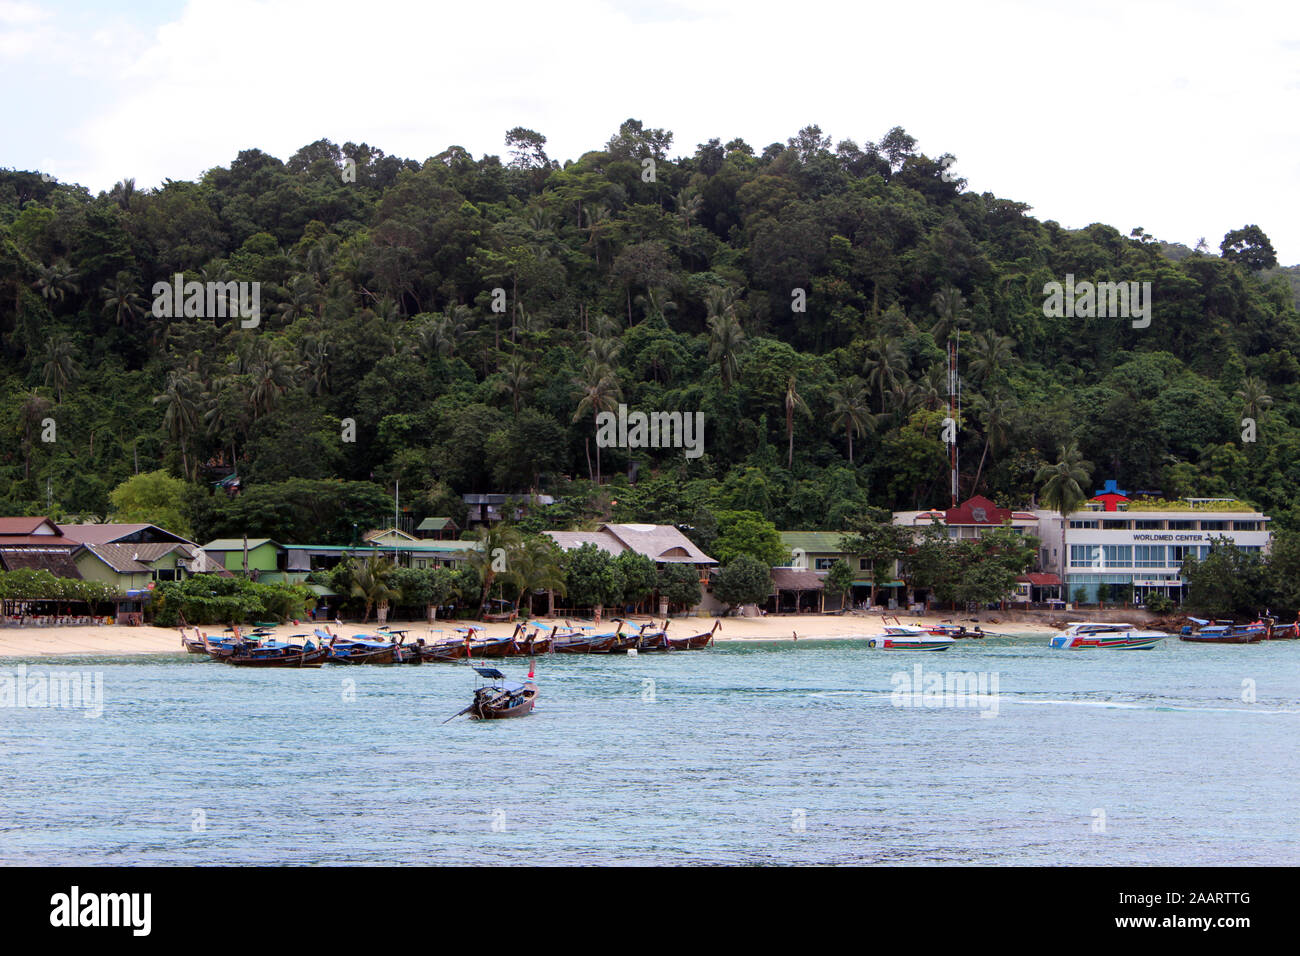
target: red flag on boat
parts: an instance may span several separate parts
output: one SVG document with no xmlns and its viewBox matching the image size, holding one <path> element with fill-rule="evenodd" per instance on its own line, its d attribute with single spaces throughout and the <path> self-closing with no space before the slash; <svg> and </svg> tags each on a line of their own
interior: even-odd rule
<svg viewBox="0 0 1300 956">
<path fill-rule="evenodd" d="M 534 672 L 535 668 L 535 659 L 530 659 L 530 669 L 528 675 L 528 677 L 530 680 L 534 678 L 535 674 Z"/>
</svg>

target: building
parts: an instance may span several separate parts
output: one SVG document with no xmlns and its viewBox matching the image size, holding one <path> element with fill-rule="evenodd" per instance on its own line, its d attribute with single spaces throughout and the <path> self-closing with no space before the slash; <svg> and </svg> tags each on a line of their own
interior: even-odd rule
<svg viewBox="0 0 1300 956">
<path fill-rule="evenodd" d="M 270 581 L 281 580 L 286 569 L 286 554 L 283 546 L 269 538 L 229 538 L 213 540 L 204 545 L 203 550 L 216 564 L 228 571 L 258 580 Z"/>
<path fill-rule="evenodd" d="M 1039 536 L 1041 528 L 1041 513 L 1000 507 L 987 497 L 975 495 L 953 508 L 938 510 L 895 512 L 894 524 L 915 528 L 917 532 L 937 521 L 944 526 L 949 537 L 954 540 L 977 540 L 990 531 L 1008 526 L 1016 534 Z M 1057 574 L 1041 570 L 1021 576 L 1014 591 L 1006 597 L 1010 600 L 1021 603 L 1050 601 L 1056 599 L 1060 584 Z M 928 596 L 924 589 L 907 589 L 906 599 L 909 606 L 925 602 Z"/>
<path fill-rule="evenodd" d="M 527 515 L 532 507 L 554 504 L 555 499 L 548 495 L 513 495 L 496 493 L 478 494 L 469 493 L 462 496 L 468 508 L 467 525 L 472 526 L 476 524 L 492 524 L 506 518 L 517 521 Z"/>
<path fill-rule="evenodd" d="M 229 574 L 218 562 L 208 557 L 199 545 L 155 525 L 144 523 L 104 523 L 63 525 L 64 534 L 81 544 L 72 557 L 82 577 L 115 585 L 122 592 L 146 587 L 152 582 L 180 580 L 194 574 L 208 573 Z"/>
<path fill-rule="evenodd" d="M 669 525 L 635 524 L 607 524 L 592 532 L 564 531 L 544 531 L 563 550 L 575 550 L 587 544 L 592 544 L 614 556 L 629 550 L 650 558 L 658 566 L 668 564 L 688 564 L 695 567 L 701 586 L 707 591 L 709 580 L 709 570 L 719 563 L 703 552 L 677 528 Z"/>
<path fill-rule="evenodd" d="M 839 545 L 847 532 L 813 531 L 784 531 L 779 533 L 783 545 L 791 555 L 789 564 L 773 569 L 774 594 L 768 610 L 779 611 L 812 606 L 824 610 L 839 610 L 843 602 L 840 594 L 814 595 L 813 579 L 806 574 L 783 573 L 805 571 L 815 573 L 821 581 L 837 559 L 845 561 L 854 575 L 849 604 L 856 606 L 871 599 L 872 571 L 868 560 L 843 550 Z M 904 586 L 895 573 L 894 579 L 877 588 L 877 599 L 888 604 L 893 589 Z"/>
<path fill-rule="evenodd" d="M 459 533 L 459 527 L 451 517 L 427 517 L 420 522 L 416 529 L 416 535 L 422 539 L 436 539 L 440 540 L 455 539 Z"/>
<path fill-rule="evenodd" d="M 1111 481 L 1093 497 L 1082 510 L 1068 515 L 1065 533 L 1066 567 L 1062 568 L 1060 514 L 1039 510 L 1040 563 L 1065 578 L 1066 601 L 1121 603 L 1128 601 L 1143 603 L 1150 594 L 1163 594 L 1180 604 L 1185 594 L 1185 583 L 1179 574 L 1185 557 L 1206 558 L 1215 539 L 1225 538 L 1246 552 L 1267 553 L 1270 544 L 1269 517 L 1238 500 L 1195 498 L 1175 502 L 1146 499 L 1132 500 Z"/>
<path fill-rule="evenodd" d="M 0 570 L 13 571 L 22 569 L 45 570 L 58 577 L 81 578 L 72 554 L 80 547 L 79 542 L 67 536 L 61 526 L 45 517 L 0 517 Z"/>
</svg>

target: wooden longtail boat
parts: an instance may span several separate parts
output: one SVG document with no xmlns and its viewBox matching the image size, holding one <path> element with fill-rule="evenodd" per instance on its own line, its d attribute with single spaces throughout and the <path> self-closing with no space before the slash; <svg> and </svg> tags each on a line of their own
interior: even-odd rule
<svg viewBox="0 0 1300 956">
<path fill-rule="evenodd" d="M 1293 640 L 1300 639 L 1300 622 L 1283 625 L 1274 624 L 1270 626 L 1266 639 L 1269 640 Z"/>
<path fill-rule="evenodd" d="M 259 667 L 276 667 L 313 668 L 320 667 L 326 659 L 329 652 L 329 645 L 316 646 L 309 643 L 305 646 L 288 644 L 268 644 L 257 647 L 245 646 L 238 646 L 230 656 L 223 658 L 224 662 L 236 666 Z"/>
<path fill-rule="evenodd" d="M 1255 643 L 1265 640 L 1269 635 L 1271 623 L 1261 620 L 1248 624 L 1238 625 L 1231 621 L 1211 621 L 1189 617 L 1193 624 L 1184 626 L 1179 636 L 1181 641 L 1205 644 L 1242 644 Z"/>
<path fill-rule="evenodd" d="M 191 639 L 186 635 L 184 627 L 180 631 L 182 646 L 188 653 L 202 655 L 208 655 L 207 644 L 205 639 L 199 630 L 195 628 L 195 637 Z"/>
<path fill-rule="evenodd" d="M 669 625 L 667 620 L 661 628 L 655 629 L 652 622 L 642 627 L 638 637 L 637 648 L 639 652 L 646 652 L 667 651 L 672 649 L 668 641 L 666 632 Z"/>
<path fill-rule="evenodd" d="M 483 678 L 494 682 L 476 688 L 470 705 L 447 721 L 468 713 L 472 719 L 507 719 L 527 716 L 533 711 L 538 694 L 532 667 L 525 682 L 506 681 L 504 673 L 494 668 L 474 667 L 475 671 Z"/>
<path fill-rule="evenodd" d="M 1069 625 L 1063 634 L 1051 636 L 1048 646 L 1058 649 L 1081 649 L 1094 648 L 1136 650 L 1152 649 L 1169 635 L 1158 632 L 1137 630 L 1133 625 L 1078 622 Z"/>
<path fill-rule="evenodd" d="M 665 638 L 671 650 L 692 650 L 701 649 L 713 643 L 715 631 L 722 625 L 719 619 L 710 631 L 704 632 L 686 637 L 678 638 L 665 635 Z"/>
<path fill-rule="evenodd" d="M 587 636 L 569 636 L 554 643 L 552 649 L 558 653 L 609 653 L 616 647 L 621 645 L 624 622 L 619 619 L 617 631 L 613 632 Z"/>
<path fill-rule="evenodd" d="M 467 648 L 465 641 L 443 641 L 432 643 L 426 643 L 423 639 L 419 639 L 414 646 L 421 656 L 422 660 L 429 662 L 449 662 L 466 658 Z"/>
</svg>

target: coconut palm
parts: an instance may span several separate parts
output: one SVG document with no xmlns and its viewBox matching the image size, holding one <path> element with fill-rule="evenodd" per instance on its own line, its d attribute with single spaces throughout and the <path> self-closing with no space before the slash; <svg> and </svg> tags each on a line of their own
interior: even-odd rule
<svg viewBox="0 0 1300 956">
<path fill-rule="evenodd" d="M 811 414 L 804 400 L 798 393 L 796 389 L 796 375 L 789 375 L 784 401 L 788 447 L 788 458 L 787 467 L 792 469 L 794 426 L 794 414 L 796 410 L 801 410 L 806 416 Z"/>
<path fill-rule="evenodd" d="M 153 404 L 164 406 L 163 425 L 170 439 L 178 444 L 181 455 L 183 472 L 187 479 L 192 479 L 188 450 L 190 438 L 198 431 L 200 415 L 201 385 L 186 368 L 169 371 L 164 392 L 153 399 Z"/>
<path fill-rule="evenodd" d="M 945 342 L 969 324 L 964 298 L 958 289 L 950 286 L 940 290 L 933 295 L 931 303 L 938 317 L 937 322 L 932 326 L 931 333 L 937 342 Z"/>
<path fill-rule="evenodd" d="M 513 413 L 518 414 L 521 401 L 531 382 L 531 363 L 521 355 L 516 353 L 507 357 L 499 366 L 500 378 L 495 382 L 496 391 L 511 395 Z"/>
<path fill-rule="evenodd" d="M 574 424 L 587 414 L 591 414 L 594 426 L 600 413 L 615 411 L 622 396 L 613 368 L 589 357 L 578 375 L 573 380 L 574 387 L 573 396 L 577 404 L 572 420 Z M 601 476 L 600 467 L 600 446 L 598 442 L 596 452 L 596 465 L 593 479 L 599 484 Z M 590 457 L 588 453 L 589 475 L 592 475 Z"/>
<path fill-rule="evenodd" d="M 81 367 L 76 360 L 72 341 L 65 333 L 59 332 L 51 336 L 45 343 L 45 361 L 43 367 L 44 384 L 55 389 L 58 403 L 62 402 L 64 390 L 76 382 L 81 372 Z"/>
<path fill-rule="evenodd" d="M 718 306 L 721 310 L 708 316 L 709 344 L 708 360 L 718 365 L 724 389 L 728 389 L 739 373 L 739 358 L 745 339 L 745 334 L 735 311 L 734 304 L 711 296 L 708 304 L 711 311 Z"/>
<path fill-rule="evenodd" d="M 524 538 L 521 543 L 507 553 L 507 570 L 503 576 L 518 589 L 514 611 L 519 612 L 524 596 L 531 592 L 546 590 L 564 595 L 566 591 L 565 575 L 559 549 L 548 537 L 538 535 Z"/>
<path fill-rule="evenodd" d="M 985 440 L 973 485 L 972 491 L 977 492 L 987 456 L 990 450 L 997 452 L 1006 446 L 1009 437 L 1010 427 L 1008 415 L 1009 408 L 1005 401 L 996 397 L 988 398 L 980 396 L 975 399 L 975 410 L 982 422 Z"/>
<path fill-rule="evenodd" d="M 1009 337 L 1000 335 L 990 329 L 975 337 L 971 349 L 971 355 L 968 367 L 973 378 L 982 383 L 994 378 L 1011 364 L 1013 354 L 1014 340 Z"/>
<path fill-rule="evenodd" d="M 1059 446 L 1059 460 L 1054 464 L 1045 464 L 1039 468 L 1035 480 L 1042 483 L 1041 496 L 1043 503 L 1061 516 L 1061 574 L 1062 588 L 1066 583 L 1066 570 L 1068 566 L 1068 556 L 1066 552 L 1066 531 L 1069 514 L 1078 510 L 1088 498 L 1082 487 L 1088 482 L 1093 470 L 1092 463 L 1083 460 L 1076 441 L 1072 441 L 1067 445 Z"/>
<path fill-rule="evenodd" d="M 897 342 L 881 332 L 869 346 L 864 363 L 867 385 L 879 395 L 881 413 L 886 410 L 886 393 L 897 386 L 906 370 L 906 357 Z"/>
<path fill-rule="evenodd" d="M 688 187 L 679 191 L 676 196 L 676 205 L 677 215 L 682 219 L 682 229 L 688 229 L 699 214 L 703 205 L 702 197 L 692 188 Z"/>
<path fill-rule="evenodd" d="M 832 406 L 831 425 L 836 428 L 843 428 L 846 434 L 848 447 L 848 456 L 851 466 L 854 460 L 853 439 L 855 434 L 862 436 L 869 430 L 874 430 L 874 419 L 871 414 L 865 388 L 861 381 L 855 377 L 834 385 L 827 394 Z"/>
<path fill-rule="evenodd" d="M 390 586 L 389 582 L 396 566 L 389 560 L 377 554 L 371 554 L 364 558 L 354 557 L 350 563 L 352 583 L 351 595 L 365 600 L 364 624 L 368 620 L 371 609 L 376 608 L 381 619 L 385 619 L 390 602 L 401 598 L 400 589 Z"/>
<path fill-rule="evenodd" d="M 79 274 L 72 270 L 63 262 L 57 262 L 47 267 L 37 266 L 37 278 L 33 285 L 47 301 L 60 302 L 69 294 L 75 294 L 80 290 L 77 281 Z"/>
<path fill-rule="evenodd" d="M 1248 418 L 1257 419 L 1262 410 L 1272 405 L 1273 401 L 1272 397 L 1265 392 L 1265 385 L 1254 377 L 1248 377 L 1244 380 L 1242 389 L 1237 390 L 1235 394 L 1243 403 L 1242 416 Z"/>
<path fill-rule="evenodd" d="M 144 313 L 144 299 L 133 289 L 128 272 L 119 272 L 111 285 L 104 288 L 101 295 L 104 300 L 103 314 L 114 316 L 115 324 L 128 328 L 133 320 Z"/>
<path fill-rule="evenodd" d="M 481 582 L 480 604 L 481 614 L 487 614 L 487 601 L 498 574 L 507 574 L 510 570 L 510 557 L 521 544 L 521 536 L 516 529 L 500 524 L 480 528 L 473 537 L 479 548 L 467 551 L 467 566 L 478 574 Z"/>
</svg>

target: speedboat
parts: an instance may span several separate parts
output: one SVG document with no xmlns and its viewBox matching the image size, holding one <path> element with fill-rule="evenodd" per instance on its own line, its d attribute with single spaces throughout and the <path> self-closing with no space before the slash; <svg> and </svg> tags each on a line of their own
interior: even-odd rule
<svg viewBox="0 0 1300 956">
<path fill-rule="evenodd" d="M 876 649 L 944 651 L 955 642 L 951 636 L 933 634 L 928 628 L 905 625 L 886 625 L 884 634 L 867 638 L 867 647 Z"/>
<path fill-rule="evenodd" d="M 1051 636 L 1049 646 L 1059 649 L 1099 648 L 1122 649 L 1151 649 L 1168 636 L 1161 632 L 1140 630 L 1129 624 L 1111 623 L 1074 622 L 1068 625 L 1063 634 Z"/>
</svg>

